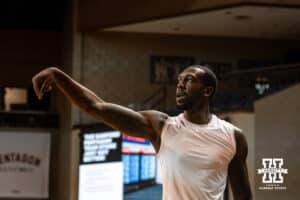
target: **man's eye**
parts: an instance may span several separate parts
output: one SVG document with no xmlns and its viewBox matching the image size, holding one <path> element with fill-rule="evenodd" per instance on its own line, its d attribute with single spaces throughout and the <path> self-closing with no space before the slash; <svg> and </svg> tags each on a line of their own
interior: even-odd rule
<svg viewBox="0 0 300 200">
<path fill-rule="evenodd" d="M 194 80 L 195 79 L 191 76 L 186 76 L 188 77 L 180 77 L 176 80 L 179 82 L 180 81 L 188 82 L 189 81 L 190 82 Z"/>
<path fill-rule="evenodd" d="M 194 80 L 193 77 L 189 76 L 185 79 L 188 81 L 193 81 Z"/>
</svg>

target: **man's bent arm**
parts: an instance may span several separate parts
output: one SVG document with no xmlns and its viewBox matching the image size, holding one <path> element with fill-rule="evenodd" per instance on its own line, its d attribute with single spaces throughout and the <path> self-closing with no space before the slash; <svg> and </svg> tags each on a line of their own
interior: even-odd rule
<svg viewBox="0 0 300 200">
<path fill-rule="evenodd" d="M 252 197 L 247 168 L 246 159 L 248 152 L 248 148 L 246 140 L 244 136 L 240 131 L 236 131 L 235 133 L 236 147 L 236 153 L 229 165 L 229 178 L 233 194 L 235 200 L 248 200 L 252 199 Z"/>
<path fill-rule="evenodd" d="M 33 78 L 33 84 L 35 92 L 39 98 L 42 98 L 43 94 L 52 89 L 51 85 L 54 84 L 67 96 L 70 101 L 76 105 L 82 110 L 86 112 L 110 126 L 114 128 L 125 132 L 130 135 L 151 139 L 153 136 L 153 134 L 160 134 L 160 127 L 155 127 L 157 123 L 154 121 L 164 121 L 167 117 L 167 115 L 163 113 L 152 111 L 145 113 L 141 112 L 137 112 L 127 108 L 111 103 L 106 102 L 100 98 L 94 93 L 90 90 L 74 80 L 69 76 L 57 68 L 52 67 L 46 69 L 42 71 Z M 147 117 L 150 113 L 151 117 Z"/>
</svg>

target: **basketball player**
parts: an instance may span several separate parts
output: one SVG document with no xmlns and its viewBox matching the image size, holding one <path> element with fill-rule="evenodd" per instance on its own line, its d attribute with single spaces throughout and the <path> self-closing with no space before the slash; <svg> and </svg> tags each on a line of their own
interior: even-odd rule
<svg viewBox="0 0 300 200">
<path fill-rule="evenodd" d="M 189 67 L 179 74 L 176 95 L 176 104 L 183 112 L 177 116 L 173 117 L 161 112 L 152 110 L 142 111 L 137 112 L 133 110 L 105 101 L 88 89 L 74 80 L 66 74 L 58 69 L 53 67 L 45 69 L 33 77 L 33 84 L 36 95 L 39 99 L 55 85 L 63 92 L 72 103 L 78 106 L 81 110 L 90 114 L 100 121 L 108 125 L 129 135 L 145 138 L 151 141 L 155 149 L 162 168 L 163 186 L 163 200 L 222 200 L 224 195 L 225 186 L 228 178 L 230 182 L 233 193 L 234 199 L 239 200 L 247 200 L 252 199 L 249 183 L 246 163 L 247 151 L 247 144 L 244 136 L 238 128 L 227 122 L 220 119 L 215 115 L 210 112 L 210 102 L 216 92 L 217 84 L 217 80 L 215 74 L 207 68 L 198 65 Z"/>
</svg>

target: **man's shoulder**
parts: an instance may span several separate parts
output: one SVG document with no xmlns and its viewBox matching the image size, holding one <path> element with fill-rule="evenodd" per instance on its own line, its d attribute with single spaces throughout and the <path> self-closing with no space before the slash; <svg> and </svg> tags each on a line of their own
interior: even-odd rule
<svg viewBox="0 0 300 200">
<path fill-rule="evenodd" d="M 240 129 L 236 127 L 235 126 L 234 132 L 235 138 L 237 142 L 246 142 L 246 138 L 241 129 Z"/>
<path fill-rule="evenodd" d="M 219 122 L 218 124 L 220 125 L 221 124 L 229 129 L 230 129 L 231 132 L 235 134 L 242 134 L 242 130 L 238 127 L 232 123 L 222 118 L 217 116 L 218 115 L 214 115 Z"/>
<path fill-rule="evenodd" d="M 151 124 L 155 131 L 160 134 L 162 129 L 169 117 L 169 115 L 163 112 L 162 112 L 155 110 L 145 110 L 143 111 L 139 111 Z"/>
<path fill-rule="evenodd" d="M 248 153 L 248 146 L 247 141 L 245 136 L 240 129 L 236 129 L 234 133 L 236 144 L 237 154 L 243 157 L 246 157 Z"/>
<path fill-rule="evenodd" d="M 163 112 L 155 110 L 146 110 L 142 111 L 139 111 L 139 113 L 140 113 L 144 116 L 148 118 L 160 120 L 165 121 L 169 118 L 169 115 Z"/>
</svg>

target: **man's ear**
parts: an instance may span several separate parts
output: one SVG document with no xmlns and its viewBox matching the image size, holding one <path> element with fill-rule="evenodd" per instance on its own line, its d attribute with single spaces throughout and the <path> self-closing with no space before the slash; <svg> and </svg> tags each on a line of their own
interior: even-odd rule
<svg viewBox="0 0 300 200">
<path fill-rule="evenodd" d="M 214 90 L 214 88 L 210 86 L 209 86 L 205 88 L 204 91 L 204 96 L 207 96 L 208 97 L 212 95 Z"/>
</svg>

